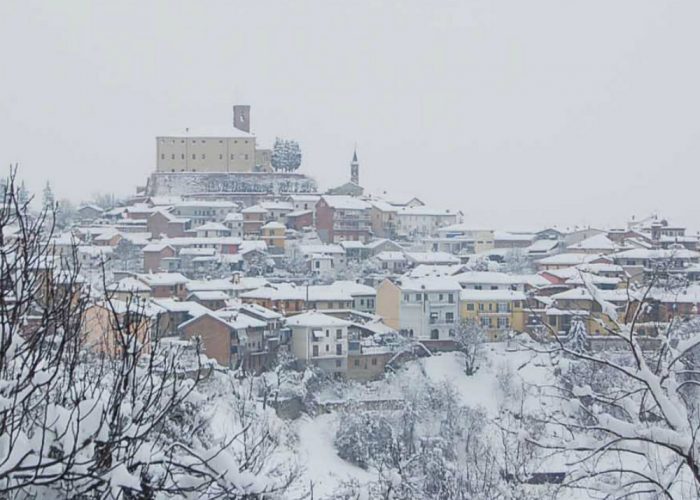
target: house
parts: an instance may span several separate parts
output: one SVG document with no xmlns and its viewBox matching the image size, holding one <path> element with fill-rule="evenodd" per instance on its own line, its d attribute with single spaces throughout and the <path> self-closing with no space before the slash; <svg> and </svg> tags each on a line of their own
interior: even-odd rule
<svg viewBox="0 0 700 500">
<path fill-rule="evenodd" d="M 370 200 L 371 207 L 370 212 L 372 231 L 375 237 L 394 239 L 397 235 L 398 230 L 397 223 L 397 215 L 399 208 L 383 200 Z"/>
<path fill-rule="evenodd" d="M 498 249 L 501 248 L 508 248 L 512 249 L 519 248 L 528 248 L 533 242 L 536 235 L 533 233 L 524 233 L 501 231 L 494 231 L 494 248 Z"/>
<path fill-rule="evenodd" d="M 236 212 L 232 212 L 227 214 L 223 222 L 223 223 L 230 231 L 230 236 L 239 238 L 243 238 L 244 233 L 243 230 L 243 214 Z"/>
<path fill-rule="evenodd" d="M 348 240 L 368 241 L 371 235 L 370 204 L 364 201 L 351 196 L 337 195 L 323 195 L 316 204 L 316 229 L 321 240 L 326 243 L 335 243 Z"/>
<path fill-rule="evenodd" d="M 274 252 L 283 253 L 285 248 L 285 233 L 286 229 L 285 225 L 280 222 L 274 221 L 269 221 L 261 227 L 261 232 L 262 240 L 266 243 L 268 248 L 271 253 L 276 253 Z"/>
<path fill-rule="evenodd" d="M 578 266 L 582 264 L 601 263 L 612 263 L 612 260 L 601 255 L 597 254 L 582 253 L 563 253 L 552 255 L 536 261 L 537 266 L 540 271 L 545 270 L 560 269 Z"/>
<path fill-rule="evenodd" d="M 378 238 L 364 244 L 369 256 L 375 256 L 381 252 L 388 251 L 403 252 L 404 248 L 399 244 L 389 239 Z"/>
<path fill-rule="evenodd" d="M 345 376 L 347 370 L 348 348 L 348 328 L 350 322 L 317 312 L 311 311 L 287 318 L 286 326 L 291 329 L 290 350 L 303 365 L 311 364 L 318 367 L 327 372 L 340 377 Z"/>
<path fill-rule="evenodd" d="M 212 238 L 227 237 L 231 235 L 231 230 L 227 226 L 220 222 L 208 222 L 196 227 L 194 230 L 197 238 Z"/>
<path fill-rule="evenodd" d="M 486 332 L 489 340 L 501 340 L 511 331 L 524 332 L 527 322 L 526 294 L 522 291 L 507 289 L 468 289 L 460 291 L 460 318 L 477 322 Z"/>
<path fill-rule="evenodd" d="M 385 324 L 408 336 L 423 340 L 449 340 L 453 337 L 455 325 L 459 317 L 459 295 L 461 288 L 458 282 L 452 277 L 431 277 L 420 279 L 403 278 L 394 282 L 386 278 L 378 287 L 377 292 L 376 313 L 383 318 Z"/>
<path fill-rule="evenodd" d="M 183 237 L 190 228 L 190 223 L 189 219 L 177 217 L 169 212 L 164 210 L 156 210 L 148 216 L 147 223 L 147 228 L 153 239 L 159 239 L 165 237 L 171 238 L 178 237 Z"/>
<path fill-rule="evenodd" d="M 476 229 L 463 223 L 458 223 L 438 228 L 436 237 L 430 240 L 433 246 L 433 250 L 451 253 L 455 255 L 465 253 L 469 254 L 486 252 L 495 248 L 495 235 L 493 230 L 485 229 Z"/>
<path fill-rule="evenodd" d="M 139 304 L 113 299 L 108 302 L 97 302 L 86 307 L 81 325 L 85 343 L 90 349 L 112 356 L 118 355 L 126 345 L 132 346 L 140 345 L 144 352 L 149 352 L 152 336 L 152 327 L 154 323 L 154 311 L 147 303 Z"/>
<path fill-rule="evenodd" d="M 268 284 L 259 288 L 240 293 L 239 298 L 245 303 L 257 304 L 285 315 L 301 312 L 305 310 L 306 293 L 304 287 L 296 287 L 295 285 L 286 283 Z"/>
<path fill-rule="evenodd" d="M 375 314 L 376 297 L 377 293 L 373 287 L 352 281 L 339 280 L 334 282 L 329 286 L 338 290 L 352 298 L 353 302 L 351 308 L 357 311 Z"/>
<path fill-rule="evenodd" d="M 397 233 L 403 236 L 411 237 L 422 236 L 433 236 L 437 235 L 439 229 L 448 226 L 461 222 L 462 213 L 441 209 L 436 209 L 424 206 L 415 206 L 413 207 L 403 207 L 396 212 L 396 225 Z"/>
<path fill-rule="evenodd" d="M 537 286 L 544 286 L 549 284 L 548 280 L 542 278 L 536 275 L 516 275 L 499 272 L 481 271 L 466 271 L 453 276 L 465 290 L 499 290 L 524 291 Z"/>
<path fill-rule="evenodd" d="M 357 241 L 349 240 L 340 242 L 340 245 L 344 250 L 348 261 L 358 261 L 366 259 L 369 255 L 369 251 L 365 245 L 362 241 Z"/>
<path fill-rule="evenodd" d="M 254 238 L 260 236 L 262 227 L 267 221 L 269 213 L 266 209 L 258 205 L 245 208 L 241 211 L 243 218 L 243 233 L 245 238 Z"/>
<path fill-rule="evenodd" d="M 262 371 L 266 365 L 269 357 L 269 353 L 266 348 L 264 333 L 267 326 L 265 322 L 237 312 L 226 311 L 218 312 L 209 311 L 181 324 L 178 329 L 182 336 L 189 339 L 197 337 L 201 339 L 203 351 L 205 355 L 216 360 L 222 366 L 233 369 L 239 369 L 256 373 Z"/>
<path fill-rule="evenodd" d="M 211 310 L 218 310 L 223 308 L 226 306 L 226 302 L 229 298 L 228 294 L 222 291 L 213 290 L 211 291 L 195 291 L 189 294 L 187 298 L 188 301 L 192 301 L 198 303 Z"/>
<path fill-rule="evenodd" d="M 460 264 L 460 259 L 452 254 L 445 252 L 406 252 L 405 255 L 408 261 L 409 265 L 415 266 L 422 265 L 453 265 Z"/>
<path fill-rule="evenodd" d="M 234 202 L 214 200 L 188 200 L 174 204 L 172 210 L 173 215 L 179 218 L 191 219 L 193 227 L 204 224 L 208 222 L 223 222 L 228 214 L 238 212 L 238 205 Z"/>
<path fill-rule="evenodd" d="M 286 226 L 290 229 L 300 231 L 308 227 L 312 227 L 314 224 L 314 214 L 313 210 L 295 210 L 295 211 L 287 213 L 286 218 Z"/>
<path fill-rule="evenodd" d="M 159 298 L 167 298 L 176 297 L 184 300 L 186 296 L 186 285 L 189 280 L 181 274 L 177 273 L 162 273 L 137 274 L 137 279 L 146 284 L 151 290 L 152 297 Z"/>
<path fill-rule="evenodd" d="M 151 288 L 141 281 L 135 278 L 128 276 L 115 283 L 109 284 L 106 288 L 109 298 L 124 301 L 134 300 L 135 298 L 146 299 L 151 296 Z"/>
<path fill-rule="evenodd" d="M 157 272 L 164 269 L 163 264 L 164 259 L 172 258 L 176 256 L 176 249 L 170 244 L 159 242 L 154 242 L 147 245 L 142 249 L 143 257 L 143 266 L 144 272 Z"/>
<path fill-rule="evenodd" d="M 274 221 L 282 224 L 286 222 L 287 215 L 295 210 L 293 203 L 286 201 L 264 201 L 259 204 L 259 206 L 267 210 L 267 221 Z"/>
<path fill-rule="evenodd" d="M 612 241 L 606 234 L 600 233 L 585 239 L 577 243 L 567 246 L 567 252 L 574 253 L 601 254 L 606 254 L 613 253 L 620 247 Z"/>
<path fill-rule="evenodd" d="M 409 262 L 404 252 L 402 251 L 382 251 L 375 256 L 375 258 L 379 263 L 381 269 L 398 274 L 403 273 L 408 266 Z"/>
<path fill-rule="evenodd" d="M 91 222 L 102 217 L 104 214 L 104 210 L 100 207 L 96 205 L 92 204 L 85 204 L 80 206 L 77 210 L 78 218 L 82 222 Z"/>
</svg>

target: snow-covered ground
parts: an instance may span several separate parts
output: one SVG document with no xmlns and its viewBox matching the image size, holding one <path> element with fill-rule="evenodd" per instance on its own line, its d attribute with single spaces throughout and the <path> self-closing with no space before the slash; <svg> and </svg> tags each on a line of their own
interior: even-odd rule
<svg viewBox="0 0 700 500">
<path fill-rule="evenodd" d="M 514 384 L 539 384 L 551 382 L 551 369 L 538 362 L 537 355 L 527 350 L 507 351 L 504 344 L 492 344 L 485 346 L 484 359 L 478 372 L 472 376 L 467 376 L 464 371 L 463 354 L 455 352 L 444 353 L 409 362 L 394 374 L 390 374 L 383 380 L 362 384 L 344 384 L 326 389 L 320 397 L 325 402 L 355 401 L 399 398 L 402 392 L 401 388 L 425 380 L 434 383 L 451 385 L 464 406 L 485 411 L 488 417 L 495 418 L 505 397 L 498 376 L 510 370 Z M 377 472 L 364 470 L 340 458 L 333 445 L 337 428 L 342 424 L 338 411 L 313 417 L 306 416 L 293 423 L 298 435 L 298 458 L 303 468 L 303 479 L 298 483 L 307 486 L 314 484 L 314 498 L 331 498 L 335 489 L 341 482 L 355 479 L 361 483 L 377 479 Z"/>
<path fill-rule="evenodd" d="M 303 468 L 303 478 L 300 482 L 302 486 L 309 487 L 313 484 L 314 498 L 327 498 L 331 496 L 336 488 L 341 482 L 356 479 L 361 483 L 376 479 L 375 475 L 343 460 L 337 454 L 333 444 L 335 430 L 337 425 L 337 414 L 331 413 L 311 418 L 306 416 L 295 422 L 299 440 L 298 449 L 298 456 Z"/>
</svg>

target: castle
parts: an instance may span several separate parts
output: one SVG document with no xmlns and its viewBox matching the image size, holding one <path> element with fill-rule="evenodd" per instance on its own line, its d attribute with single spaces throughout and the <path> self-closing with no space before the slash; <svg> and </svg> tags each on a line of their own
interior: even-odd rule
<svg viewBox="0 0 700 500">
<path fill-rule="evenodd" d="M 274 172 L 271 162 L 272 150 L 258 148 L 255 135 L 250 131 L 251 118 L 249 105 L 234 105 L 233 110 L 233 128 L 228 131 L 210 131 L 185 129 L 185 133 L 157 136 L 156 141 L 156 171 L 150 176 L 145 193 L 150 196 L 181 196 L 201 198 L 227 198 L 247 204 L 254 202 L 261 196 L 303 193 L 315 193 L 317 189 L 316 181 L 300 173 Z"/>
</svg>

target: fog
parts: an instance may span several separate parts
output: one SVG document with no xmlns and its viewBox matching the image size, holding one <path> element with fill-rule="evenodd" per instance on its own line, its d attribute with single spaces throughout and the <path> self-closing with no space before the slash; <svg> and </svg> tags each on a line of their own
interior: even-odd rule
<svg viewBox="0 0 700 500">
<path fill-rule="evenodd" d="M 700 71 L 698 63 L 700 4 L 696 1 L 466 1 L 170 2 L 38 2 L 17 0 L 0 2 L 0 166 L 19 163 L 21 176 L 37 191 L 50 179 L 58 196 L 87 200 L 95 192 L 133 193 L 155 168 L 155 136 L 189 127 L 230 128 L 232 104 L 251 104 L 253 128 L 261 144 L 270 146 L 276 135 L 299 140 L 304 156 L 301 171 L 315 177 L 322 189 L 347 181 L 353 148 L 357 145 L 361 184 L 370 192 L 401 198 L 417 196 L 429 204 L 463 210 L 468 224 L 509 229 L 533 229 L 548 225 L 621 225 L 631 216 L 656 212 L 698 230 L 700 170 Z"/>
</svg>

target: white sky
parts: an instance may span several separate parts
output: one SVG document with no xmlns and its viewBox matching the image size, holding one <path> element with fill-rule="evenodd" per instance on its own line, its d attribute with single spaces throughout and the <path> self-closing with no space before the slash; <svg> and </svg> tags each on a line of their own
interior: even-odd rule
<svg viewBox="0 0 700 500">
<path fill-rule="evenodd" d="M 316 178 L 322 188 L 347 180 L 353 145 L 358 144 L 362 184 L 371 191 L 416 195 L 431 204 L 464 210 L 466 222 L 505 229 L 534 228 L 552 224 L 621 224 L 631 215 L 658 211 L 675 221 L 700 229 L 700 64 L 700 4 L 697 0 L 563 1 L 317 1 L 122 1 L 103 2 L 2 0 L 0 10 L 0 166 L 20 162 L 22 175 L 35 190 L 50 178 L 58 195 L 85 199 L 97 191 L 132 192 L 155 167 L 155 135 L 190 127 L 222 128 L 230 126 L 232 103 L 251 103 L 254 131 L 265 146 L 277 136 L 299 139 L 304 155 L 302 171 Z"/>
</svg>

